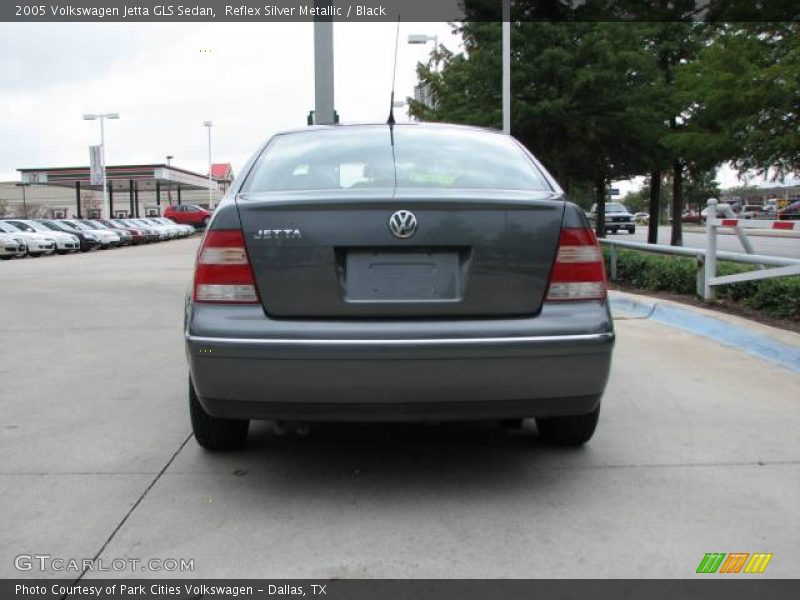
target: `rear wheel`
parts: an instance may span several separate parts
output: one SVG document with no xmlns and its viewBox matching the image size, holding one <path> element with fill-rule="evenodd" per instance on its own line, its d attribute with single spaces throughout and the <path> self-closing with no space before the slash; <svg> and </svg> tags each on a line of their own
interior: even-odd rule
<svg viewBox="0 0 800 600">
<path fill-rule="evenodd" d="M 598 422 L 600 405 L 591 413 L 569 416 L 536 418 L 536 424 L 540 439 L 549 444 L 559 446 L 579 446 L 589 441 L 593 435 Z"/>
<path fill-rule="evenodd" d="M 197 397 L 193 384 L 190 379 L 189 384 L 189 400 L 190 414 L 193 432 L 198 443 L 203 447 L 209 450 L 229 450 L 241 448 L 245 442 L 249 426 L 249 419 L 227 419 L 211 416 L 204 410 Z"/>
</svg>

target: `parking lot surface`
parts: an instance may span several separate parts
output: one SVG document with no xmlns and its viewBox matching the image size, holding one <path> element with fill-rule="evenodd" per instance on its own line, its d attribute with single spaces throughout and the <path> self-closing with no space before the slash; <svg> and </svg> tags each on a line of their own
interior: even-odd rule
<svg viewBox="0 0 800 600">
<path fill-rule="evenodd" d="M 582 450 L 553 449 L 538 445 L 532 431 L 505 431 L 495 424 L 401 425 L 318 425 L 304 437 L 276 437 L 265 423 L 254 423 L 246 450 L 227 454 L 207 454 L 191 439 L 186 402 L 186 367 L 182 341 L 182 310 L 198 239 L 82 255 L 0 263 L 2 353 L 0 373 L 0 577 L 64 577 L 63 571 L 16 571 L 14 556 L 37 553 L 66 558 L 194 559 L 193 573 L 121 572 L 101 576 L 284 577 L 692 577 L 705 552 L 769 552 L 775 554 L 763 577 L 796 577 L 800 526 L 800 376 L 736 350 L 647 320 L 619 320 L 614 366 L 595 438 Z"/>
</svg>

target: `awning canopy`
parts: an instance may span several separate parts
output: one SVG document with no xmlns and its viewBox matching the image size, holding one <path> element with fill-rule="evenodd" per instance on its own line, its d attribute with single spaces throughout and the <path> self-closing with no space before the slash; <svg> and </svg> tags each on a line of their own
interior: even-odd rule
<svg viewBox="0 0 800 600">
<path fill-rule="evenodd" d="M 146 165 L 106 166 L 106 177 L 113 190 L 124 191 L 130 189 L 130 181 L 135 181 L 139 191 L 155 190 L 157 186 L 165 190 L 179 187 L 183 189 L 211 189 L 217 191 L 219 187 L 217 182 L 209 179 L 202 174 L 164 164 L 150 164 Z M 21 175 L 21 183 L 27 185 L 43 185 L 73 187 L 79 182 L 81 189 L 89 189 L 102 190 L 102 185 L 90 185 L 90 166 L 83 167 L 27 168 L 17 168 Z"/>
</svg>

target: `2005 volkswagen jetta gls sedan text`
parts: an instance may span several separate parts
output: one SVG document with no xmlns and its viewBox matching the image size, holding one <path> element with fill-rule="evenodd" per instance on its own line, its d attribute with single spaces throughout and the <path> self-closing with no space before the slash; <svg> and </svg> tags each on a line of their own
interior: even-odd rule
<svg viewBox="0 0 800 600">
<path fill-rule="evenodd" d="M 237 448 L 245 442 L 250 418 L 305 423 L 311 421 L 372 421 L 511 420 L 535 417 L 539 438 L 558 445 L 579 445 L 589 440 L 596 428 L 615 338 L 607 300 L 602 252 L 582 210 L 568 201 L 557 183 L 525 148 L 509 136 L 480 129 L 445 125 L 401 124 L 315 127 L 274 135 L 248 163 L 213 216 L 200 248 L 185 314 L 186 350 L 190 367 L 189 399 L 192 424 L 198 444 L 210 449 Z"/>
</svg>

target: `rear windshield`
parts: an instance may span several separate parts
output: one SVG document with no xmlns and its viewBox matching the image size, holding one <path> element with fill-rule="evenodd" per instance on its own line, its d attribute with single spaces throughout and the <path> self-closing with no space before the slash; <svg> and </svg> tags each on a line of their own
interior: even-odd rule
<svg viewBox="0 0 800 600">
<path fill-rule="evenodd" d="M 291 190 L 317 190 L 375 188 L 389 188 L 396 187 L 429 187 L 479 189 L 512 189 L 550 191 L 550 187 L 530 159 L 512 139 L 496 133 L 456 129 L 434 129 L 412 126 L 395 126 L 394 131 L 394 154 L 388 126 L 346 127 L 278 135 L 273 139 L 257 161 L 242 188 L 243 192 Z"/>
</svg>

